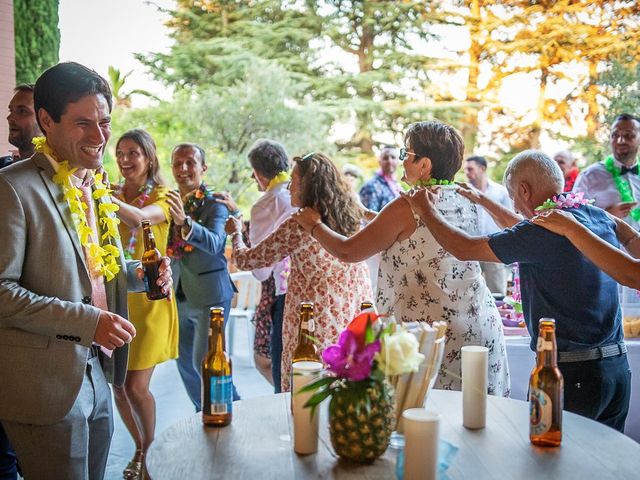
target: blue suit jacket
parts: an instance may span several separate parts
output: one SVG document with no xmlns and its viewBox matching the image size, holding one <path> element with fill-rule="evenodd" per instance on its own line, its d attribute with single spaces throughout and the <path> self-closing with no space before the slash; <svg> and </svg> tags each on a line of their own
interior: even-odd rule
<svg viewBox="0 0 640 480">
<path fill-rule="evenodd" d="M 190 237 L 188 243 L 194 247 L 193 251 L 184 254 L 182 258 L 172 261 L 173 276 L 176 289 L 180 285 L 188 303 L 191 307 L 200 308 L 219 305 L 231 299 L 235 291 L 235 287 L 230 278 L 227 267 L 227 261 L 224 255 L 226 240 L 224 226 L 229 213 L 227 207 L 217 202 L 211 197 L 207 197 L 202 205 L 195 213 Z"/>
</svg>

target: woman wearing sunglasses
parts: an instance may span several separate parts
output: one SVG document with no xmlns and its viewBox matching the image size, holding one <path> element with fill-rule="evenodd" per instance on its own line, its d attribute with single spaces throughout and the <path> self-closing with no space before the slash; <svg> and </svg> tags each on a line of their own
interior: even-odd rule
<svg viewBox="0 0 640 480">
<path fill-rule="evenodd" d="M 327 250 L 341 260 L 348 262 L 359 262 L 382 251 L 378 280 L 376 304 L 379 312 L 391 312 L 402 322 L 445 320 L 448 324 L 445 352 L 436 388 L 461 390 L 461 347 L 465 345 L 481 345 L 489 348 L 488 393 L 497 395 L 508 396 L 510 388 L 504 339 L 499 312 L 482 276 L 478 262 L 459 261 L 440 246 L 404 198 L 400 197 L 387 204 L 377 216 L 359 232 L 348 238 L 329 225 L 314 209 L 306 207 L 293 217 Z M 462 138 L 453 127 L 432 120 L 411 125 L 405 135 L 406 148 L 401 149 L 400 158 L 404 168 L 403 180 L 413 186 L 441 189 L 438 207 L 447 221 L 470 233 L 476 232 L 478 226 L 477 209 L 471 202 L 457 193 L 452 182 L 455 174 L 461 167 L 464 147 Z"/>
</svg>

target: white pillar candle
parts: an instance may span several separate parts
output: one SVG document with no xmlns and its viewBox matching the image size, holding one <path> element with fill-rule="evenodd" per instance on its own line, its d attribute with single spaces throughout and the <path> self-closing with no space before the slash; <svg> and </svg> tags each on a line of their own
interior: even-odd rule
<svg viewBox="0 0 640 480">
<path fill-rule="evenodd" d="M 487 387 L 488 383 L 488 348 L 479 346 L 462 346 L 462 386 L 463 408 L 463 424 L 466 428 L 473 429 L 485 428 L 486 424 Z"/>
<path fill-rule="evenodd" d="M 422 408 L 414 408 L 403 411 L 405 439 L 404 456 L 404 480 L 433 480 L 437 479 L 438 461 L 439 426 L 440 417 L 436 412 L 428 411 Z"/>
<path fill-rule="evenodd" d="M 297 362 L 292 365 L 293 374 L 292 395 L 293 432 L 294 442 L 294 452 L 301 454 L 309 454 L 317 452 L 318 448 L 318 435 L 319 417 L 320 413 L 318 408 L 312 418 L 310 408 L 304 408 L 305 404 L 313 393 L 296 393 L 303 387 L 309 383 L 317 379 L 321 373 L 323 367 L 322 363 L 307 361 L 302 362 Z"/>
</svg>

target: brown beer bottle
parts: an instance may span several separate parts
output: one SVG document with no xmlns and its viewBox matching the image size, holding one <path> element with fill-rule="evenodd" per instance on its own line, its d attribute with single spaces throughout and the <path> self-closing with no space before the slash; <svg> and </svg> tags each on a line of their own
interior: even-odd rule
<svg viewBox="0 0 640 480">
<path fill-rule="evenodd" d="M 560 446 L 562 438 L 562 426 L 563 392 L 564 384 L 563 377 L 557 365 L 557 351 L 555 331 L 555 319 L 541 318 L 539 322 L 539 335 L 537 343 L 537 366 L 533 369 L 530 379 L 530 440 L 534 445 L 543 446 Z"/>
<path fill-rule="evenodd" d="M 165 298 L 169 295 L 163 292 L 157 282 L 159 275 L 159 267 L 161 263 L 161 256 L 160 251 L 156 248 L 155 239 L 151 227 L 150 220 L 142 220 L 141 224 L 143 229 L 144 251 L 141 261 L 144 272 L 144 281 L 147 298 L 150 300 L 157 300 Z"/>
<path fill-rule="evenodd" d="M 212 426 L 225 426 L 230 424 L 232 417 L 232 363 L 225 349 L 224 322 L 224 309 L 220 307 L 211 307 L 210 314 L 209 349 L 202 365 L 202 420 L 205 425 Z"/>
<path fill-rule="evenodd" d="M 300 322 L 298 343 L 292 355 L 292 363 L 303 361 L 308 361 L 321 362 L 317 347 L 313 340 L 315 329 L 315 325 L 313 315 L 314 304 L 310 302 L 301 302 L 300 307 Z"/>
</svg>

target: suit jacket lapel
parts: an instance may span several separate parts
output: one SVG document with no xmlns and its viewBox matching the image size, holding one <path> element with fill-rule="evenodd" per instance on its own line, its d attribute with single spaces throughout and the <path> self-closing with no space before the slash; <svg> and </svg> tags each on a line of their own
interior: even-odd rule
<svg viewBox="0 0 640 480">
<path fill-rule="evenodd" d="M 46 187 L 61 218 L 77 254 L 85 268 L 88 276 L 90 274 L 86 263 L 84 254 L 71 214 L 68 204 L 63 197 L 62 188 L 54 182 L 52 178 L 55 173 L 54 169 L 47 157 L 42 154 L 38 153 L 33 156 L 33 161 L 40 170 L 40 174 Z"/>
</svg>

